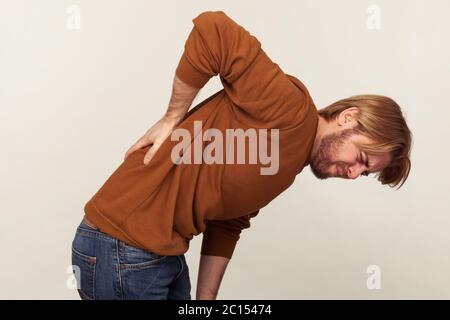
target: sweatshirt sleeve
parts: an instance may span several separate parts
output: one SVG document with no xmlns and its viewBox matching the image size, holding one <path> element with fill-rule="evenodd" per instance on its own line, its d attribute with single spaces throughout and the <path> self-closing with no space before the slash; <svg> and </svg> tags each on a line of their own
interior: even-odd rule
<svg viewBox="0 0 450 320">
<path fill-rule="evenodd" d="M 238 218 L 227 220 L 210 220 L 206 222 L 206 228 L 203 233 L 203 237 L 201 249 L 201 254 L 204 255 L 219 256 L 231 259 L 242 230 L 250 227 L 250 219 L 258 215 L 260 209 L 250 214 Z"/>
<path fill-rule="evenodd" d="M 304 97 L 277 64 L 272 61 L 263 50 L 260 41 L 222 11 L 204 11 L 192 20 L 194 25 L 184 45 L 184 50 L 176 70 L 176 75 L 184 82 L 193 87 L 202 88 L 210 78 L 219 74 L 222 83 L 233 104 L 255 119 L 265 122 L 274 119 L 284 119 L 282 122 L 291 120 L 295 115 L 296 106 L 300 105 Z"/>
<path fill-rule="evenodd" d="M 232 83 L 241 76 L 253 61 L 260 51 L 261 45 L 259 41 L 246 30 L 235 22 L 222 11 L 206 11 L 201 13 L 192 20 L 194 25 L 186 41 L 181 59 L 176 71 L 179 78 L 192 86 L 199 88 L 203 87 L 210 78 L 219 74 L 229 83 Z"/>
</svg>

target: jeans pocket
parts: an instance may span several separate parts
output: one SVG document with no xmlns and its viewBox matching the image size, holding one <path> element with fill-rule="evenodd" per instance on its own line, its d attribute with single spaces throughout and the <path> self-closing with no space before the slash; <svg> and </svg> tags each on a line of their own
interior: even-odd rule
<svg viewBox="0 0 450 320">
<path fill-rule="evenodd" d="M 155 266 L 165 261 L 168 256 L 161 255 L 145 250 L 128 245 L 124 243 L 121 243 L 121 265 L 122 269 L 144 269 L 150 267 Z"/>
<path fill-rule="evenodd" d="M 72 247 L 72 260 L 73 270 L 77 283 L 77 289 L 80 295 L 83 300 L 91 300 L 95 299 L 95 272 L 97 260 L 96 257 L 86 255 L 78 251 Z"/>
</svg>

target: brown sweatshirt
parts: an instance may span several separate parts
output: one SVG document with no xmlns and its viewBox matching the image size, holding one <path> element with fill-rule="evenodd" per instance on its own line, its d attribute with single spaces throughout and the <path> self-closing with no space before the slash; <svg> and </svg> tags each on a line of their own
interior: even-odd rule
<svg viewBox="0 0 450 320">
<path fill-rule="evenodd" d="M 86 204 L 84 208 L 87 218 L 103 231 L 131 245 L 162 255 L 180 255 L 185 253 L 193 236 L 203 233 L 201 254 L 231 258 L 242 230 L 250 226 L 250 219 L 258 214 L 260 210 L 291 185 L 297 175 L 308 164 L 318 124 L 317 110 L 304 84 L 296 78 L 283 72 L 265 53 L 259 41 L 222 11 L 205 11 L 192 20 L 194 25 L 185 43 L 184 50 L 175 73 L 183 82 L 201 89 L 212 76 L 219 75 L 223 88 L 191 109 L 176 129 L 184 128 L 190 133 L 189 148 L 184 148 L 180 155 L 191 152 L 191 163 L 175 163 L 171 156 L 172 149 L 179 145 L 179 140 L 166 139 L 148 165 L 143 165 L 143 159 L 150 146 L 135 151 L 119 166 Z M 278 129 L 278 171 L 274 174 L 262 174 L 260 169 L 270 167 L 259 159 L 254 164 L 249 159 L 249 143 L 245 143 L 245 163 L 238 163 L 237 156 L 226 164 L 227 152 L 237 152 L 238 142 L 232 143 L 227 140 L 226 129 L 252 129 L 259 133 L 266 128 L 268 149 L 272 149 L 273 129 Z M 194 163 L 194 144 L 203 151 L 210 141 L 201 136 L 209 128 L 218 129 L 223 135 L 223 163 Z M 201 121 L 201 131 L 194 134 L 194 121 Z"/>
</svg>

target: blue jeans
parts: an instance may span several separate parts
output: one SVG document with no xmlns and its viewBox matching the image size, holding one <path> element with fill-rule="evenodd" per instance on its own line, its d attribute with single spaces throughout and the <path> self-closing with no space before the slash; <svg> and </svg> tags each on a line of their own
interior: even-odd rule
<svg viewBox="0 0 450 320">
<path fill-rule="evenodd" d="M 98 229 L 81 222 L 77 229 L 75 237 L 72 243 L 72 262 L 74 274 L 77 281 L 77 289 L 81 299 L 86 300 L 98 299 L 119 300 L 129 300 L 133 299 L 148 300 L 191 300 L 191 288 L 188 267 L 184 255 L 176 256 L 163 256 L 131 246 L 102 232 Z"/>
</svg>

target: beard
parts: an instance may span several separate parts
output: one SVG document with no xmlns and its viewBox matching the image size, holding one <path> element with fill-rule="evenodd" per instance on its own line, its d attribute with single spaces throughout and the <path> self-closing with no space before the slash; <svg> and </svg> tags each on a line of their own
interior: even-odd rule
<svg viewBox="0 0 450 320">
<path fill-rule="evenodd" d="M 333 176 L 333 174 L 327 171 L 327 170 L 332 163 L 331 160 L 332 156 L 336 154 L 340 147 L 353 135 L 360 132 L 356 129 L 352 128 L 353 129 L 345 129 L 340 132 L 327 135 L 322 138 L 318 149 L 315 155 L 311 159 L 310 164 L 310 168 L 313 174 L 319 179 L 326 179 Z"/>
</svg>

